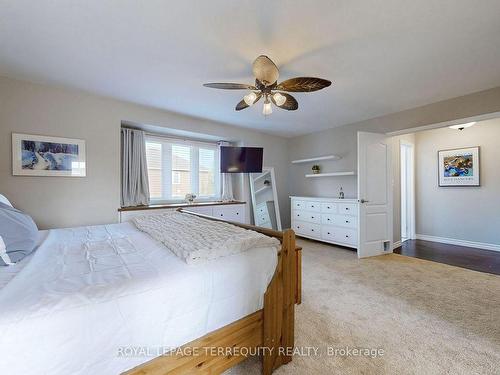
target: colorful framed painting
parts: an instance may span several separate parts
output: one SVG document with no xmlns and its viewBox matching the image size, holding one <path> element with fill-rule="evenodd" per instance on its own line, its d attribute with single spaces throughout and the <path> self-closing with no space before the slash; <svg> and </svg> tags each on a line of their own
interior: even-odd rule
<svg viewBox="0 0 500 375">
<path fill-rule="evenodd" d="M 12 133 L 12 151 L 13 175 L 22 176 L 53 176 L 82 177 L 86 176 L 86 160 L 85 141 L 80 139 L 74 139 L 24 134 Z"/>
<path fill-rule="evenodd" d="M 438 151 L 438 160 L 439 182 L 439 187 L 475 187 L 480 186 L 480 163 L 479 146 L 473 147 Z"/>
</svg>

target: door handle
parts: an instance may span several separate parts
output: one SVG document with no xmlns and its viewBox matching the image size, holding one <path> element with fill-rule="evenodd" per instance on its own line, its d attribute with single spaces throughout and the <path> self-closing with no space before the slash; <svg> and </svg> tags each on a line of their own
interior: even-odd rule
<svg viewBox="0 0 500 375">
<path fill-rule="evenodd" d="M 362 203 L 368 203 L 369 201 L 364 199 L 360 199 L 359 202 Z"/>
</svg>

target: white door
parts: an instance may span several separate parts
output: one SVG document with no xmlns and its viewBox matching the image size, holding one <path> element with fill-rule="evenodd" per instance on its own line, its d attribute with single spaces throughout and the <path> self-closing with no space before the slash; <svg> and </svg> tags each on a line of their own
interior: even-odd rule
<svg viewBox="0 0 500 375">
<path fill-rule="evenodd" d="M 385 134 L 358 132 L 358 198 L 359 202 L 358 249 L 358 258 L 380 255 L 386 253 L 392 253 L 393 223 L 392 184 L 391 141 Z"/>
</svg>

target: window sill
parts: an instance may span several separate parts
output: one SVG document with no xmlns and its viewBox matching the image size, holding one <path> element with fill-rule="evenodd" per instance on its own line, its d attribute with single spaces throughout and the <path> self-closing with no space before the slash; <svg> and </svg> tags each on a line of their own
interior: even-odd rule
<svg viewBox="0 0 500 375">
<path fill-rule="evenodd" d="M 160 204 L 156 204 L 140 206 L 126 207 L 119 208 L 118 211 L 121 212 L 141 210 L 161 209 L 168 208 L 195 207 L 226 205 L 243 204 L 247 203 L 243 201 L 231 201 L 227 202 L 219 201 L 209 201 L 207 202 L 196 202 L 191 204 L 187 203 L 180 203 Z"/>
</svg>

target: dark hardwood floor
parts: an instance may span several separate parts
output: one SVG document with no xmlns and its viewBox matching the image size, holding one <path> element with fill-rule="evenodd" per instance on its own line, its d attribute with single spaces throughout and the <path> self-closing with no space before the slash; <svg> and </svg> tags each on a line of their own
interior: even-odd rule
<svg viewBox="0 0 500 375">
<path fill-rule="evenodd" d="M 446 244 L 420 240 L 407 240 L 398 248 L 394 250 L 395 253 L 403 255 L 437 262 L 483 272 L 500 275 L 500 252 Z"/>
</svg>

